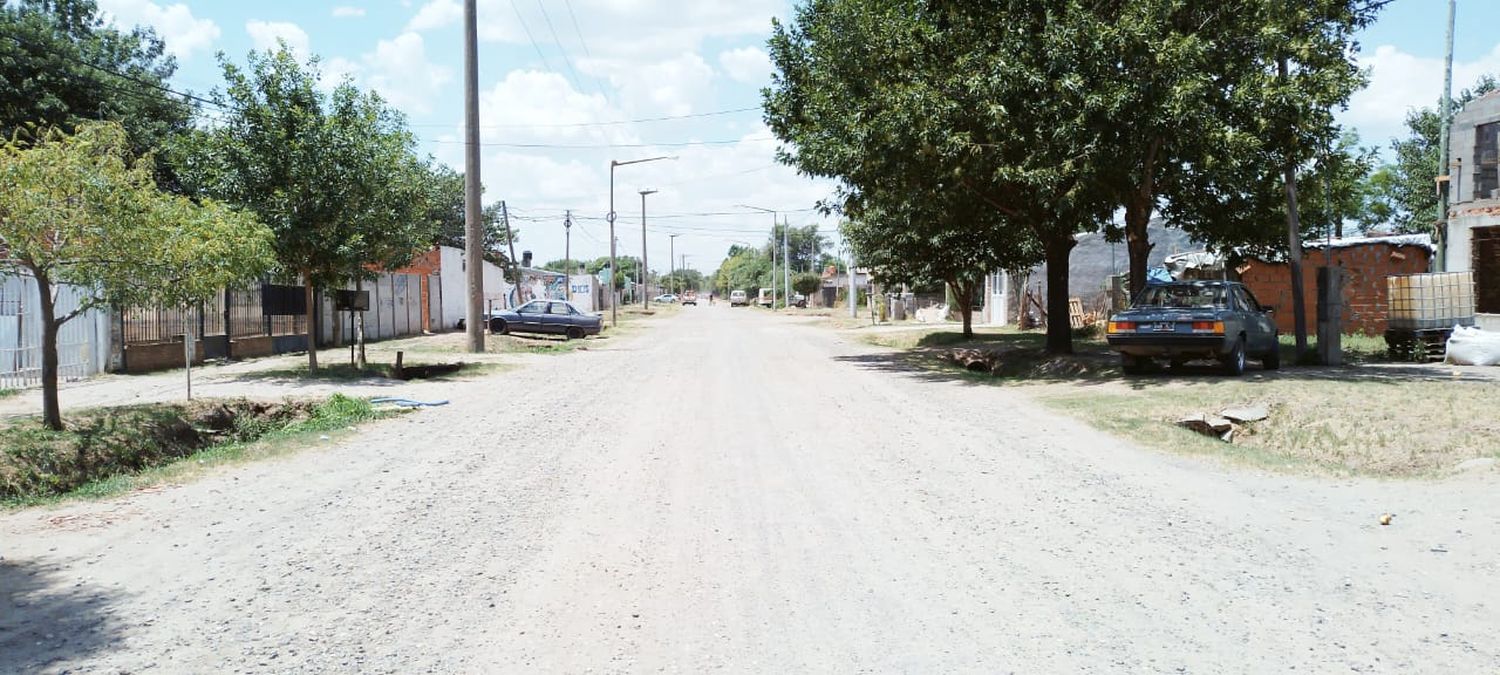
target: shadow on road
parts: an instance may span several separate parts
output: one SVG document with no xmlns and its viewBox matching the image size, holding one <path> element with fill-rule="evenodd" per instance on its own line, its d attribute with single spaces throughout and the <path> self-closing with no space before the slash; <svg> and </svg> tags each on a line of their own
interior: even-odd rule
<svg viewBox="0 0 1500 675">
<path fill-rule="evenodd" d="M 122 626 L 109 610 L 116 593 L 64 577 L 59 565 L 12 559 L 0 559 L 0 670 L 8 672 L 35 672 L 47 669 L 60 661 L 77 663 L 118 645 L 122 639 Z"/>
<path fill-rule="evenodd" d="M 1373 364 L 1332 367 L 1285 367 L 1275 371 L 1262 370 L 1259 362 L 1252 359 L 1245 374 L 1237 378 L 1224 375 L 1219 365 L 1204 360 L 1173 367 L 1162 365 L 1142 375 L 1124 375 L 1119 368 L 1116 354 L 1090 345 L 1072 355 L 1051 356 L 1025 338 L 1010 340 L 1008 336 L 991 336 L 999 339 L 985 340 L 983 344 L 967 343 L 945 346 L 938 340 L 909 349 L 833 357 L 838 361 L 872 370 L 900 374 L 928 381 L 988 385 L 1062 384 L 1085 387 L 1118 382 L 1137 390 L 1163 386 L 1206 385 L 1229 381 L 1333 381 L 1397 385 L 1414 382 L 1500 382 L 1500 371 L 1432 364 Z"/>
</svg>

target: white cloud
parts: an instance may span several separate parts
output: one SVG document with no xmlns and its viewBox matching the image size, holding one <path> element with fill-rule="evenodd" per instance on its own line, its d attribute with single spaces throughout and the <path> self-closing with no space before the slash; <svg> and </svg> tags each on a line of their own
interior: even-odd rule
<svg viewBox="0 0 1500 675">
<path fill-rule="evenodd" d="M 406 31 L 425 31 L 445 27 L 461 19 L 463 15 L 463 7 L 455 0 L 430 0 L 419 9 L 417 13 L 408 23 L 406 27 Z"/>
<path fill-rule="evenodd" d="M 298 59 L 307 59 L 310 54 L 310 40 L 307 33 L 296 24 L 287 22 L 269 22 L 253 20 L 246 23 L 246 29 L 256 50 L 273 50 L 277 48 L 278 40 L 283 40 Z"/>
<path fill-rule="evenodd" d="M 1418 57 L 1390 45 L 1381 45 L 1372 52 L 1361 53 L 1359 64 L 1370 69 L 1370 86 L 1351 97 L 1349 109 L 1341 115 L 1341 121 L 1356 128 L 1366 144 L 1385 146 L 1390 138 L 1406 136 L 1405 117 L 1410 109 L 1437 105 L 1441 95 L 1443 63 L 1441 58 Z M 1465 88 L 1470 87 L 1484 74 L 1500 72 L 1500 44 L 1491 51 L 1473 62 L 1455 61 L 1453 79 L 1455 96 Z"/>
<path fill-rule="evenodd" d="M 180 59 L 188 59 L 194 52 L 210 49 L 221 35 L 221 30 L 213 20 L 196 18 L 185 4 L 179 3 L 164 6 L 148 0 L 99 0 L 98 5 L 114 24 L 124 27 L 140 25 L 151 27 L 165 42 L 168 52 Z"/>
<path fill-rule="evenodd" d="M 395 106 L 410 112 L 426 113 L 430 111 L 432 102 L 438 93 L 454 76 L 449 68 L 432 63 L 427 56 L 422 36 L 414 32 L 406 32 L 391 40 L 381 40 L 373 52 L 362 56 L 366 74 L 365 81 Z"/>
<path fill-rule="evenodd" d="M 719 53 L 719 64 L 730 78 L 738 82 L 759 86 L 767 83 L 772 69 L 767 52 L 755 47 L 746 47 Z"/>
<path fill-rule="evenodd" d="M 332 16 L 336 18 L 357 18 L 364 17 L 366 13 L 365 9 L 361 7 L 349 6 L 345 5 L 343 6 L 336 6 L 332 11 Z"/>
<path fill-rule="evenodd" d="M 692 113 L 698 104 L 707 99 L 714 73 L 712 68 L 696 53 L 684 52 L 674 57 L 660 61 L 584 60 L 579 62 L 579 68 L 589 74 L 606 76 L 617 91 L 625 109 L 633 113 L 648 113 L 656 115 L 680 115 Z"/>
</svg>

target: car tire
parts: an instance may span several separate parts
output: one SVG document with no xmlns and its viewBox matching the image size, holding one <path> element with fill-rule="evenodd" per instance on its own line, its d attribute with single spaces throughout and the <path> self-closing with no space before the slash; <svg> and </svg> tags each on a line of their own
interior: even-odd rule
<svg viewBox="0 0 1500 675">
<path fill-rule="evenodd" d="M 1236 340 L 1235 345 L 1230 353 L 1222 358 L 1221 362 L 1226 375 L 1235 376 L 1241 376 L 1245 371 L 1246 356 L 1245 349 L 1245 343 L 1242 336 Z"/>
<path fill-rule="evenodd" d="M 582 329 L 577 327 L 569 327 L 565 332 L 564 337 L 568 340 L 581 339 L 584 337 L 584 333 Z"/>
<path fill-rule="evenodd" d="M 1262 365 L 1264 370 L 1271 371 L 1279 369 L 1280 365 L 1280 358 L 1279 339 L 1276 346 L 1262 358 Z"/>
<path fill-rule="evenodd" d="M 1146 358 L 1121 353 L 1121 369 L 1127 375 L 1140 375 L 1145 373 L 1150 360 Z"/>
<path fill-rule="evenodd" d="M 493 334 L 502 335 L 508 334 L 508 325 L 506 321 L 502 319 L 495 319 L 491 321 L 490 327 Z"/>
</svg>

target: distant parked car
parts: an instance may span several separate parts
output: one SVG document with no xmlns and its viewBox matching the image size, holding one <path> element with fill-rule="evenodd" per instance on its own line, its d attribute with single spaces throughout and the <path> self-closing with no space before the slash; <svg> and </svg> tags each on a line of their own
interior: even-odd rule
<svg viewBox="0 0 1500 675">
<path fill-rule="evenodd" d="M 674 294 L 669 293 L 656 296 L 653 300 L 655 302 L 666 304 L 676 303 L 678 300 L 678 296 Z"/>
<path fill-rule="evenodd" d="M 514 309 L 496 312 L 488 318 L 489 331 L 496 334 L 519 333 L 560 334 L 569 339 L 579 339 L 589 335 L 598 335 L 602 329 L 602 318 L 599 314 L 584 312 L 569 301 L 540 299 L 528 302 Z"/>
<path fill-rule="evenodd" d="M 732 290 L 729 297 L 731 307 L 744 306 L 748 306 L 749 303 L 747 293 L 743 290 Z"/>
<path fill-rule="evenodd" d="M 681 304 L 685 305 L 691 305 L 696 306 L 697 302 L 697 295 L 695 291 L 688 290 L 681 295 Z"/>
<path fill-rule="evenodd" d="M 1132 374 L 1142 372 L 1157 359 L 1168 359 L 1175 365 L 1194 359 L 1216 359 L 1228 374 L 1237 375 L 1244 373 L 1247 355 L 1260 359 L 1265 370 L 1279 368 L 1279 339 L 1270 308 L 1261 306 L 1246 287 L 1236 282 L 1218 281 L 1183 281 L 1148 285 L 1135 300 L 1129 309 L 1111 317 L 1107 326 L 1107 341 L 1120 354 L 1123 371 Z"/>
<path fill-rule="evenodd" d="M 792 297 L 789 304 L 795 307 L 803 308 L 807 307 L 807 300 L 806 296 L 800 293 L 796 293 Z"/>
<path fill-rule="evenodd" d="M 769 308 L 773 307 L 775 299 L 775 290 L 771 288 L 761 288 L 758 293 L 757 304 L 762 307 Z"/>
</svg>

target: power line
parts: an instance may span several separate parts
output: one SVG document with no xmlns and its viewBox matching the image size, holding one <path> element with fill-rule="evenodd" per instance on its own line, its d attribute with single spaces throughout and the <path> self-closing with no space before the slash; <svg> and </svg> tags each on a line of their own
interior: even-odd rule
<svg viewBox="0 0 1500 675">
<path fill-rule="evenodd" d="M 584 52 L 587 58 L 592 59 L 592 55 L 582 32 L 571 4 L 571 0 L 563 0 L 568 11 L 575 33 Z M 607 102 L 611 102 L 609 95 L 605 89 L 601 84 L 598 78 L 591 75 L 590 77 L 594 82 L 596 87 L 605 98 Z"/>
<path fill-rule="evenodd" d="M 581 92 L 582 88 L 580 80 L 569 56 L 559 40 L 553 24 L 542 0 L 537 0 L 538 7 L 541 11 L 550 34 L 564 61 L 566 67 L 573 80 L 574 84 Z"/>
<path fill-rule="evenodd" d="M 546 58 L 539 44 L 535 39 L 520 12 L 514 0 L 510 0 L 510 3 L 520 24 L 544 66 L 547 70 L 556 72 Z"/>
</svg>

